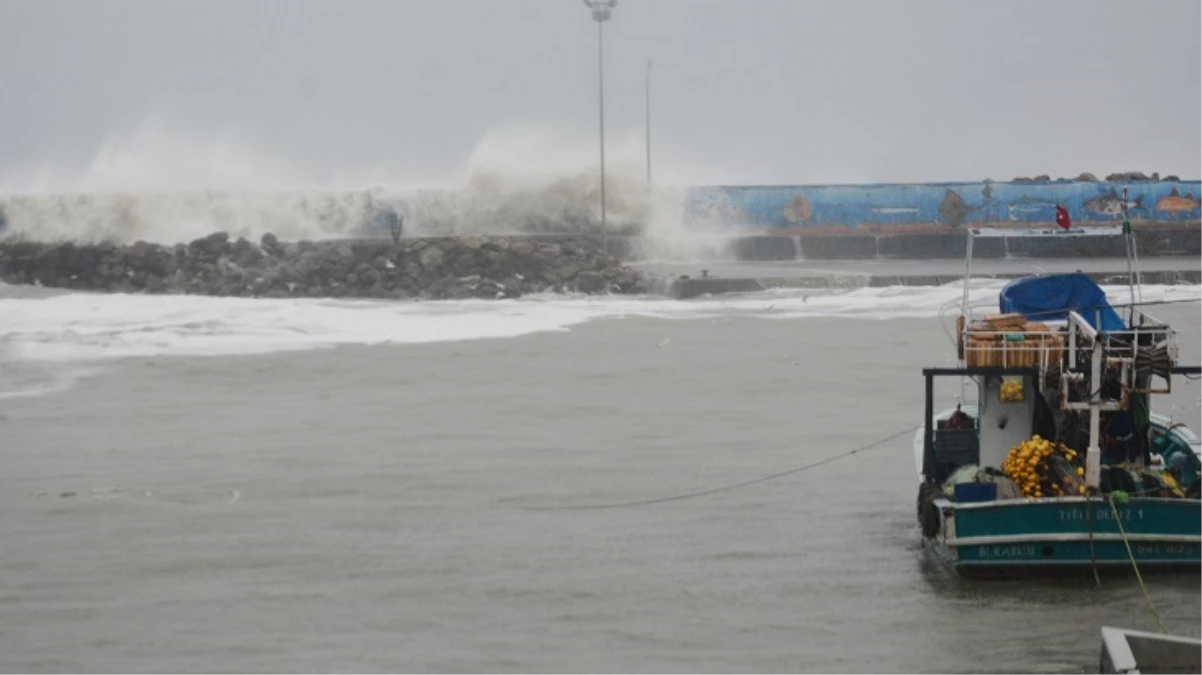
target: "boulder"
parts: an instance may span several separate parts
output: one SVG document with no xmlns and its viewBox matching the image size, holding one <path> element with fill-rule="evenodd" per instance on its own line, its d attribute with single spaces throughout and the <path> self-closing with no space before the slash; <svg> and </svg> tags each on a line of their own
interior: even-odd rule
<svg viewBox="0 0 1202 675">
<path fill-rule="evenodd" d="M 276 254 L 281 250 L 279 240 L 273 233 L 267 232 L 260 239 L 260 248 L 265 252 L 271 254 Z"/>
<path fill-rule="evenodd" d="M 435 247 L 428 247 L 421 251 L 419 258 L 422 268 L 427 271 L 437 270 L 443 265 L 444 255 L 440 249 Z"/>
<path fill-rule="evenodd" d="M 140 241 L 130 245 L 0 241 L 0 278 L 10 283 L 39 283 L 47 286 L 104 291 L 265 297 L 466 298 L 513 298 L 545 291 L 592 293 L 644 292 L 648 286 L 639 272 L 623 266 L 586 238 L 531 239 L 496 237 L 446 238 L 411 240 L 349 240 L 281 242 L 273 235 L 264 235 L 257 245 L 241 237 L 231 243 L 228 233 L 217 232 L 185 244 L 166 246 Z"/>
<path fill-rule="evenodd" d="M 596 293 L 605 290 L 607 286 L 606 280 L 601 274 L 591 271 L 580 272 L 576 279 L 576 291 L 582 293 Z"/>
</svg>

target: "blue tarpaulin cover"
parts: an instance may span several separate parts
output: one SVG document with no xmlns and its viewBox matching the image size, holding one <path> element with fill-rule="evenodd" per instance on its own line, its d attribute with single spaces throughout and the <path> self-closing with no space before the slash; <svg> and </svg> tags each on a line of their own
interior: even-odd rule
<svg viewBox="0 0 1202 675">
<path fill-rule="evenodd" d="M 1008 283 L 1002 290 L 999 297 L 999 308 L 1002 313 L 1019 313 L 1034 321 L 1066 320 L 1068 311 L 1075 310 L 1095 329 L 1105 332 L 1125 331 L 1125 324 L 1107 300 L 1103 290 L 1087 276 L 1080 273 L 1065 274 L 1022 278 Z"/>
</svg>

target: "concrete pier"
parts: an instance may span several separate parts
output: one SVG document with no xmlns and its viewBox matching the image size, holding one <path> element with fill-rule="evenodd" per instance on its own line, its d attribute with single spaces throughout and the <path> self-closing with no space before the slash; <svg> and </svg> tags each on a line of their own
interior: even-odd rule
<svg viewBox="0 0 1202 675">
<path fill-rule="evenodd" d="M 798 261 L 767 263 L 634 263 L 633 267 L 653 273 L 664 280 L 662 292 L 680 300 L 707 295 L 752 292 L 776 288 L 812 288 L 817 289 L 904 286 L 932 286 L 960 282 L 966 273 L 963 261 L 939 260 L 873 260 L 869 261 Z M 1023 260 L 974 260 L 972 275 L 978 278 L 1011 279 L 1041 273 L 1083 272 L 1099 283 L 1116 285 L 1128 283 L 1126 260 L 1117 258 L 1055 259 L 1032 258 Z M 1202 284 L 1202 265 L 1197 257 L 1173 256 L 1140 260 L 1140 277 L 1144 284 Z"/>
<path fill-rule="evenodd" d="M 966 254 L 966 232 L 959 230 L 946 232 L 876 233 L 829 235 L 697 235 L 719 257 L 732 261 L 763 262 L 781 261 L 880 260 L 963 260 Z M 1125 242 L 1120 238 L 1041 238 L 1036 241 L 1018 236 L 979 238 L 974 242 L 974 259 L 1037 258 L 1121 258 L 1125 256 Z M 1197 222 L 1178 224 L 1136 225 L 1135 232 L 1136 247 L 1141 258 L 1202 256 L 1202 229 Z M 639 260 L 648 258 L 647 244 L 641 238 L 630 236 L 612 236 L 608 242 L 609 252 L 622 260 Z"/>
</svg>

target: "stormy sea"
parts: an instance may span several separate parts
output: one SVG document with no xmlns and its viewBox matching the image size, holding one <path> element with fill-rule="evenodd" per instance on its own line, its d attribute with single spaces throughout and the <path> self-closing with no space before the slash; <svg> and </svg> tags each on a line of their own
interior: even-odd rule
<svg viewBox="0 0 1202 675">
<path fill-rule="evenodd" d="M 1101 625 L 1156 630 L 1155 619 L 1137 581 L 983 582 L 956 580 L 923 548 L 913 509 L 918 484 L 910 440 L 922 414 L 922 366 L 954 364 L 949 307 L 960 299 L 960 285 L 756 293 L 678 301 L 655 297 L 536 295 L 514 300 L 412 301 L 261 299 L 75 293 L 11 284 L 0 290 L 0 656 L 0 671 L 573 672 L 1084 672 L 1096 666 Z M 1184 363 L 1199 357 L 1200 287 L 1145 286 L 1147 311 L 1178 326 Z M 1199 636 L 1197 577 L 1145 577 L 1151 598 L 1171 633 Z M 1199 429 L 1199 384 L 1179 379 L 1154 408 Z M 1002 282 L 978 280 L 972 299 L 994 303 Z M 754 481 L 833 457 L 832 461 L 770 480 Z M 939 406 L 954 406 L 959 390 L 940 391 Z M 1115 302 L 1126 301 L 1126 287 L 1106 287 Z"/>
</svg>

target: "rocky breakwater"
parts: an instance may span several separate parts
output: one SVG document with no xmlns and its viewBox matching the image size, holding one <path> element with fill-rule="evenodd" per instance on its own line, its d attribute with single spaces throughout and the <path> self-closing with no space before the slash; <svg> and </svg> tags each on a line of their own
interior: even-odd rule
<svg viewBox="0 0 1202 675">
<path fill-rule="evenodd" d="M 408 299 L 511 298 L 537 292 L 638 293 L 647 291 L 647 278 L 602 251 L 598 243 L 584 237 L 531 238 L 513 237 L 433 238 L 301 241 L 285 244 L 269 233 L 257 244 L 241 238 L 234 241 L 220 231 L 187 244 L 168 246 L 139 242 L 131 245 L 55 243 L 0 240 L 0 280 L 12 284 L 31 284 L 79 290 L 133 293 L 165 293 L 252 297 L 340 297 Z"/>
</svg>

